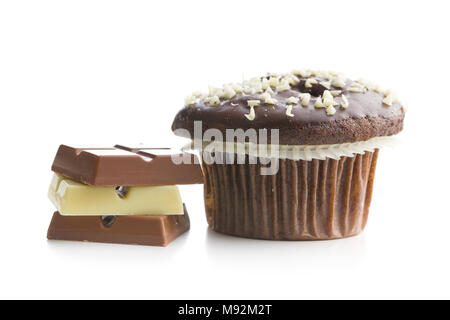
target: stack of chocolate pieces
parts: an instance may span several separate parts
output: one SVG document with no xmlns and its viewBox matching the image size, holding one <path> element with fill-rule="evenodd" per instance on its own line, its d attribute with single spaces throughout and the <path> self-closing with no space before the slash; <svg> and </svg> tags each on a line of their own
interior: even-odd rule
<svg viewBox="0 0 450 320">
<path fill-rule="evenodd" d="M 195 155 L 165 148 L 132 147 L 120 145 L 103 148 L 76 147 L 61 145 L 56 155 L 52 168 L 55 173 L 49 189 L 49 197 L 58 211 L 54 213 L 47 235 L 47 239 L 161 246 L 165 246 L 189 229 L 190 225 L 188 213 L 181 199 L 177 185 L 203 183 L 203 176 L 198 160 Z"/>
</svg>

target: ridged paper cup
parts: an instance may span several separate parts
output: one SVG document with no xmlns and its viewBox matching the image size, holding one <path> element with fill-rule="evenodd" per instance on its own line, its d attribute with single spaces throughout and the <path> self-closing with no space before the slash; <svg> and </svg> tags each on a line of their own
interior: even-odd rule
<svg viewBox="0 0 450 320">
<path fill-rule="evenodd" d="M 246 155 L 245 164 L 208 164 L 202 156 L 205 181 L 204 189 L 207 220 L 211 228 L 217 232 L 240 237 L 275 240 L 322 240 L 343 238 L 356 235 L 362 232 L 367 222 L 372 195 L 374 177 L 378 153 L 378 148 L 350 156 L 343 156 L 338 159 L 327 158 L 323 159 L 301 160 L 279 159 L 279 171 L 273 175 L 261 175 L 260 170 L 264 166 L 258 158 L 257 164 L 250 164 Z"/>
</svg>

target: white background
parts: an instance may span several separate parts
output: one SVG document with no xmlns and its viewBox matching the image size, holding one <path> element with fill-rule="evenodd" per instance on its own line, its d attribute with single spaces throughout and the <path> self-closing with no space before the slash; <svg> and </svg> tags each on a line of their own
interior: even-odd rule
<svg viewBox="0 0 450 320">
<path fill-rule="evenodd" d="M 446 1 L 226 1 L 17 1 L 0 1 L 0 163 L 1 167 L 0 266 L 0 298 L 256 298 L 450 298 L 449 181 L 448 141 L 450 126 L 449 8 Z M 46 197 L 52 160 L 60 143 L 83 144 L 142 142 L 157 146 L 186 142 L 173 137 L 170 128 L 173 117 L 182 106 L 184 96 L 195 90 L 206 90 L 208 84 L 214 85 L 271 72 L 283 72 L 302 67 L 339 70 L 351 77 L 373 79 L 386 87 L 394 87 L 409 107 L 401 146 L 380 152 L 369 224 L 362 235 L 344 240 L 317 242 L 273 242 L 241 239 L 221 235 L 208 230 L 204 212 L 201 185 L 182 187 L 182 195 L 191 215 L 192 229 L 167 248 L 46 241 L 46 231 L 54 209 Z"/>
</svg>

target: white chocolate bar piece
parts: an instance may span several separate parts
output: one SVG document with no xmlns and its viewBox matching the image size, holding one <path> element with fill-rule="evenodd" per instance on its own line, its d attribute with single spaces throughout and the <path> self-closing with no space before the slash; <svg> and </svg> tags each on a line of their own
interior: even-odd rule
<svg viewBox="0 0 450 320">
<path fill-rule="evenodd" d="M 48 194 L 49 198 L 55 206 L 61 215 L 80 216 L 126 215 L 180 215 L 184 214 L 183 206 L 179 191 L 177 186 L 142 186 L 130 187 L 124 198 L 121 198 L 116 192 L 114 187 L 92 186 L 86 185 L 62 176 L 55 174 L 52 179 Z"/>
</svg>

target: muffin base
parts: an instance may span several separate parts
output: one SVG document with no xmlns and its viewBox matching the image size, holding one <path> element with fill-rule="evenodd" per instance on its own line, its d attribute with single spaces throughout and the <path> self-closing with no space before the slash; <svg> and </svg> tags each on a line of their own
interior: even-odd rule
<svg viewBox="0 0 450 320">
<path fill-rule="evenodd" d="M 362 232 L 367 222 L 372 195 L 374 177 L 378 153 L 378 148 L 373 152 L 367 152 L 350 157 L 342 157 L 338 160 L 331 159 L 306 161 L 302 160 L 297 161 L 280 159 L 278 174 L 270 176 L 260 175 L 261 164 L 249 164 L 248 157 L 245 164 L 208 164 L 202 159 L 205 181 L 204 187 L 206 216 L 210 227 L 217 232 L 240 237 L 273 240 L 325 240 L 342 238 L 356 235 Z"/>
</svg>

